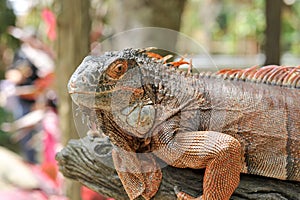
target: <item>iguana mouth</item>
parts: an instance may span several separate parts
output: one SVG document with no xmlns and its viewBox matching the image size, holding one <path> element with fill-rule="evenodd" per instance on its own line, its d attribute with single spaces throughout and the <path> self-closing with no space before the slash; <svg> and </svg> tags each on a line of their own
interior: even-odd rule
<svg viewBox="0 0 300 200">
<path fill-rule="evenodd" d="M 111 106 L 111 100 L 116 97 L 115 93 L 122 92 L 126 92 L 130 94 L 131 98 L 136 99 L 140 98 L 143 94 L 144 90 L 140 88 L 134 88 L 126 86 L 121 86 L 115 85 L 115 87 L 113 87 L 113 85 L 106 86 L 108 87 L 103 86 L 99 89 L 91 90 L 85 90 L 75 86 L 77 85 L 71 81 L 68 85 L 68 91 L 74 103 L 80 106 L 82 106 L 94 109 L 102 108 L 102 110 L 106 106 Z"/>
</svg>

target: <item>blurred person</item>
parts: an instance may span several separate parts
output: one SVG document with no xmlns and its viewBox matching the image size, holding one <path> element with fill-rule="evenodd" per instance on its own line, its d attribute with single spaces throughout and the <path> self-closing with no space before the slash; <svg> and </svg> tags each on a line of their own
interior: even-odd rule
<svg viewBox="0 0 300 200">
<path fill-rule="evenodd" d="M 35 103 L 35 99 L 31 92 L 33 89 L 32 85 L 34 81 L 38 78 L 37 73 L 37 68 L 29 61 L 21 50 L 18 50 L 15 55 L 14 60 L 12 66 L 8 70 L 5 75 L 6 80 L 15 85 L 15 88 L 14 105 L 9 105 L 10 108 L 16 120 L 22 117 L 31 112 Z M 33 136 L 37 131 L 32 127 L 28 127 L 25 129 L 20 130 L 18 136 L 19 136 L 17 140 L 19 141 L 22 153 L 24 153 L 26 160 L 32 163 L 36 163 L 36 150 L 28 143 Z"/>
<path fill-rule="evenodd" d="M 9 30 L 10 34 L 22 41 L 21 47 L 16 52 L 12 64 L 5 73 L 5 80 L 1 84 L 2 97 L 8 90 L 4 88 L 11 88 L 10 93 L 12 94 L 6 94 L 6 99 L 7 97 L 5 108 L 12 112 L 16 120 L 20 119 L 34 110 L 37 105 L 36 102 L 37 98 L 43 94 L 53 81 L 53 74 L 54 66 L 53 55 L 49 48 L 45 45 L 33 34 L 18 28 L 12 27 Z M 16 141 L 19 141 L 22 153 L 27 161 L 33 163 L 37 163 L 37 157 L 36 159 L 37 152 L 31 141 L 33 137 L 41 128 L 33 123 L 29 127 L 27 121 L 23 127 L 24 128 L 16 129 L 18 132 L 17 137 L 15 137 Z M 32 118 L 24 118 L 35 122 Z M 18 123 L 24 122 L 24 120 L 19 120 Z"/>
</svg>

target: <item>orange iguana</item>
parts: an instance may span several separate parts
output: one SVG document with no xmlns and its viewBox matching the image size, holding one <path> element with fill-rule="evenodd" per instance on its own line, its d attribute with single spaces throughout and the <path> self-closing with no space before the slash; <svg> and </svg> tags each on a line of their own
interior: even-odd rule
<svg viewBox="0 0 300 200">
<path fill-rule="evenodd" d="M 270 177 L 285 180 L 300 181 L 300 67 L 268 66 L 260 68 L 253 67 L 245 70 L 222 70 L 214 74 L 205 73 L 193 74 L 174 69 L 170 65 L 177 66 L 179 63 L 168 63 L 158 56 L 154 56 L 145 49 L 129 49 L 120 51 L 108 52 L 101 56 L 88 56 L 73 74 L 69 82 L 68 88 L 74 102 L 81 107 L 84 113 L 89 116 L 101 131 L 109 137 L 114 147 L 112 152 L 114 164 L 125 189 L 130 199 L 134 199 L 140 196 L 149 199 L 154 196 L 159 188 L 162 177 L 159 161 L 180 168 L 206 168 L 204 178 L 203 195 L 195 198 L 175 188 L 178 199 L 224 200 L 229 198 L 239 184 L 240 173 L 246 173 Z"/>
</svg>

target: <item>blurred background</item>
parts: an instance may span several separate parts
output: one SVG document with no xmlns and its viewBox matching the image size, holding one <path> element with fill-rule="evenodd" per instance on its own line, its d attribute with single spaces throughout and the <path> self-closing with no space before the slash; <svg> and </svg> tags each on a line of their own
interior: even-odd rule
<svg viewBox="0 0 300 200">
<path fill-rule="evenodd" d="M 170 0 L 166 1 L 156 0 L 0 0 L 0 156 L 0 199 L 6 200 L 15 199 L 48 199 L 97 200 L 106 199 L 75 182 L 65 179 L 59 174 L 55 159 L 55 153 L 61 149 L 70 139 L 79 138 L 73 123 L 72 108 L 66 86 L 69 78 L 75 69 L 86 55 L 96 53 L 100 43 L 116 34 L 133 28 L 152 27 L 161 27 L 179 31 L 197 41 L 210 55 L 215 64 L 220 68 L 225 67 L 249 67 L 255 65 L 267 65 L 271 64 L 299 66 L 300 60 L 300 0 Z M 213 67 L 207 63 L 207 68 Z"/>
</svg>

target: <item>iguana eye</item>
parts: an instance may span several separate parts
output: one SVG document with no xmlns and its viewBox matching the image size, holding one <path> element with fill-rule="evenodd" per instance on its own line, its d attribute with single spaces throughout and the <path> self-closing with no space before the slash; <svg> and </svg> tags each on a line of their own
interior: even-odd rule
<svg viewBox="0 0 300 200">
<path fill-rule="evenodd" d="M 118 60 L 113 63 L 108 67 L 107 72 L 106 74 L 111 78 L 116 79 L 120 78 L 127 70 L 128 66 L 126 61 L 124 60 Z"/>
</svg>

